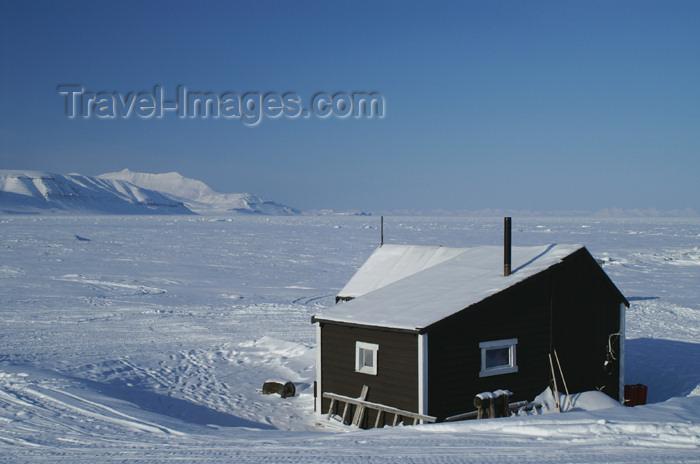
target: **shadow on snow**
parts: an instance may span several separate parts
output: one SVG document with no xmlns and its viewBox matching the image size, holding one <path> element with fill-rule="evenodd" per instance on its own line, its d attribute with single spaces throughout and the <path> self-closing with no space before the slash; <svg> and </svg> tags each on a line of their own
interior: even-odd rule
<svg viewBox="0 0 700 464">
<path fill-rule="evenodd" d="M 252 421 L 212 409 L 204 405 L 194 403 L 190 401 L 164 395 L 136 386 L 131 386 L 124 382 L 120 381 L 105 383 L 85 379 L 73 378 L 83 383 L 88 387 L 108 396 L 126 401 L 133 404 L 146 411 L 169 416 L 191 424 L 220 426 L 221 427 L 244 427 L 260 429 L 276 429 L 270 425 Z"/>
<path fill-rule="evenodd" d="M 664 401 L 672 397 L 685 397 L 700 384 L 700 344 L 661 339 L 642 338 L 626 340 L 626 361 L 625 384 L 643 384 L 648 386 L 647 402 L 652 403 Z"/>
</svg>

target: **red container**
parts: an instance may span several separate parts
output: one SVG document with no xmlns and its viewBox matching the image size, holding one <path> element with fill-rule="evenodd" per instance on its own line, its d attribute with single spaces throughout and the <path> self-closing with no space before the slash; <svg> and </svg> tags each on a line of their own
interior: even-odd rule
<svg viewBox="0 0 700 464">
<path fill-rule="evenodd" d="M 633 385 L 624 385 L 624 399 L 623 403 L 625 406 L 632 407 L 635 405 L 636 397 L 636 390 Z"/>
<path fill-rule="evenodd" d="M 648 387 L 646 385 L 640 384 L 636 384 L 637 390 L 637 401 L 636 405 L 646 405 Z"/>
<path fill-rule="evenodd" d="M 642 384 L 638 384 L 634 385 L 624 385 L 624 405 L 632 407 L 639 405 L 645 405 L 646 403 L 648 387 Z"/>
</svg>

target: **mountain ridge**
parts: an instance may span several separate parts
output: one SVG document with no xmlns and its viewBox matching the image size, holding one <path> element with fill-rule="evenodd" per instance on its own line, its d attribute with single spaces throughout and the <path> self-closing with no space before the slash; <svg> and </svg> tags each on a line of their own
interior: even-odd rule
<svg viewBox="0 0 700 464">
<path fill-rule="evenodd" d="M 214 190 L 202 181 L 185 177 L 176 172 L 156 174 L 136 172 L 125 169 L 121 171 L 101 174 L 97 178 L 124 180 L 140 187 L 155 190 L 176 201 L 180 201 L 191 210 L 199 214 L 222 214 L 233 213 L 279 215 L 294 215 L 302 213 L 298 210 L 289 206 L 246 193 L 221 193 Z"/>
<path fill-rule="evenodd" d="M 181 203 L 156 191 L 139 187 L 123 180 L 105 179 L 73 173 L 65 175 L 42 171 L 0 170 L 0 212 L 8 214 L 72 213 L 83 214 L 195 214 Z"/>
<path fill-rule="evenodd" d="M 107 173 L 96 176 L 86 176 L 78 173 L 62 174 L 32 170 L 0 170 L 0 213 L 13 214 L 70 213 L 83 214 L 250 214 L 275 215 L 298 215 L 300 211 L 285 205 L 246 193 L 218 193 L 202 181 L 185 177 L 176 172 L 157 174 L 135 172 L 125 169 L 118 172 Z"/>
</svg>

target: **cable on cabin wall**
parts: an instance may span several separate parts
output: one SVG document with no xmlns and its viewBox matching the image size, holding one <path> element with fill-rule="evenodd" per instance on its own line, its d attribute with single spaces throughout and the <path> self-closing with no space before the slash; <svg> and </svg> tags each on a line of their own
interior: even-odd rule
<svg viewBox="0 0 700 464">
<path fill-rule="evenodd" d="M 618 332 L 609 334 L 608 338 L 608 342 L 606 346 L 606 360 L 604 361 L 603 368 L 606 375 L 612 375 L 614 372 L 614 366 L 612 361 L 618 361 L 612 346 L 612 340 L 615 336 L 619 337 L 623 336 Z"/>
</svg>

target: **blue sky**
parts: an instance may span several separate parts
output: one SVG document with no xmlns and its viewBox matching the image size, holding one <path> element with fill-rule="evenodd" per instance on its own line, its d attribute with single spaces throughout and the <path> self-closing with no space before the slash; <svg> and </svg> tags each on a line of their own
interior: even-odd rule
<svg viewBox="0 0 700 464">
<path fill-rule="evenodd" d="M 700 209 L 700 2 L 633 1 L 297 2 L 282 1 L 194 2 L 0 2 L 0 168 L 94 175 L 126 168 L 147 172 L 176 172 L 201 180 L 221 192 L 250 192 L 303 209 L 358 209 L 367 211 L 513 209 L 542 211 L 614 208 Z M 172 100 L 179 84 L 194 92 L 297 93 L 307 107 L 316 92 L 379 92 L 386 103 L 384 118 L 268 118 L 251 128 L 232 118 L 180 118 L 172 112 L 161 118 L 66 118 L 66 101 L 56 86 L 76 83 L 90 92 L 128 93 L 151 92 L 159 84 Z"/>
</svg>

